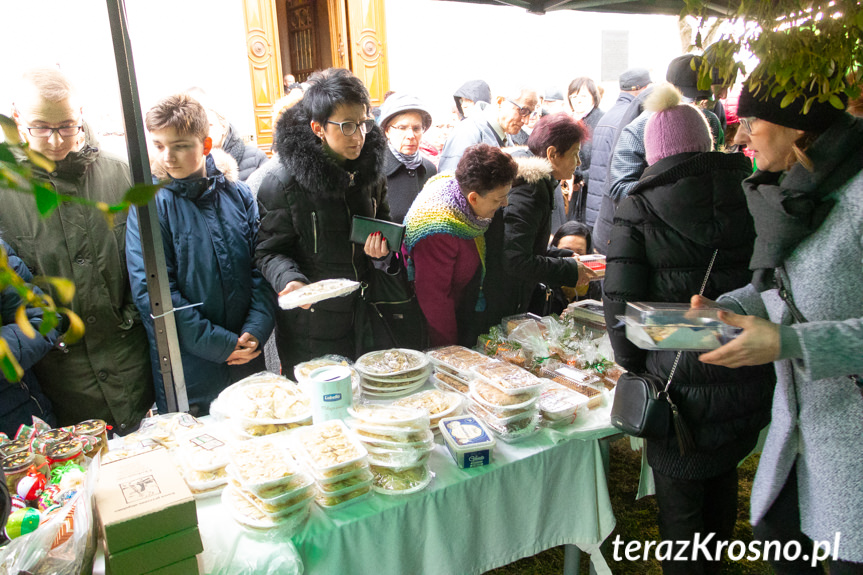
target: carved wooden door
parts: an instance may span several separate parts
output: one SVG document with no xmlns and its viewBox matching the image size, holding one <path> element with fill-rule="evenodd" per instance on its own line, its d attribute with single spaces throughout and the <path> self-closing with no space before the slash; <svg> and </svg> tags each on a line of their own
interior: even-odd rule
<svg viewBox="0 0 863 575">
<path fill-rule="evenodd" d="M 316 8 L 314 0 L 286 0 L 289 47 L 289 55 L 291 67 L 291 71 L 297 82 L 304 82 L 312 72 L 320 68 L 320 58 L 318 52 L 316 33 Z"/>
<path fill-rule="evenodd" d="M 248 58 L 253 99 L 257 140 L 256 145 L 269 154 L 273 138 L 272 108 L 275 101 L 281 96 L 282 86 L 282 78 L 279 46 L 276 32 L 274 0 L 243 0 Z"/>
<path fill-rule="evenodd" d="M 347 4 L 348 43 L 350 58 L 350 69 L 363 81 L 370 93 L 373 106 L 379 106 L 383 101 L 383 97 L 389 89 L 388 66 L 386 53 L 385 14 L 384 0 L 345 0 Z"/>
</svg>

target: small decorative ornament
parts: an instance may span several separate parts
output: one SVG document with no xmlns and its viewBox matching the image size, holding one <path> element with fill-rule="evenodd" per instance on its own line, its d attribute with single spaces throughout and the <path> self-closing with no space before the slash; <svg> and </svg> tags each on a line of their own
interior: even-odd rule
<svg viewBox="0 0 863 575">
<path fill-rule="evenodd" d="M 41 520 L 41 514 L 37 510 L 30 508 L 25 508 L 16 511 L 10 515 L 5 529 L 6 535 L 10 540 L 31 533 L 37 529 Z"/>
<path fill-rule="evenodd" d="M 10 496 L 11 502 L 10 508 L 11 512 L 26 508 L 27 504 L 24 499 L 16 495 Z"/>
<path fill-rule="evenodd" d="M 27 475 L 20 479 L 17 486 L 17 495 L 27 502 L 35 502 L 45 487 L 47 481 L 45 475 L 35 470 L 32 466 Z"/>
</svg>

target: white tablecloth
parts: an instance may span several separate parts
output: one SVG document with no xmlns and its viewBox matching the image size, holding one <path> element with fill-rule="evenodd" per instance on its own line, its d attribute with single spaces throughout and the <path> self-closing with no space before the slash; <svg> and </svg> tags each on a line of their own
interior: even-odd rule
<svg viewBox="0 0 863 575">
<path fill-rule="evenodd" d="M 427 490 L 401 497 L 377 494 L 340 510 L 325 511 L 314 505 L 308 523 L 296 534 L 249 531 L 231 520 L 217 498 L 198 501 L 198 519 L 205 550 L 199 561 L 204 572 L 225 575 L 304 573 L 308 575 L 354 574 L 399 575 L 467 574 L 484 572 L 561 544 L 574 544 L 594 556 L 598 572 L 608 572 L 604 561 L 598 553 L 599 545 L 615 527 L 598 439 L 617 433 L 608 423 L 608 406 L 580 419 L 577 426 L 563 431 L 547 429 L 518 444 L 497 443 L 493 465 L 471 470 L 459 470 L 444 445 L 437 445 L 428 462 L 436 476 Z M 102 573 L 103 559 L 98 556 L 94 573 Z"/>
</svg>

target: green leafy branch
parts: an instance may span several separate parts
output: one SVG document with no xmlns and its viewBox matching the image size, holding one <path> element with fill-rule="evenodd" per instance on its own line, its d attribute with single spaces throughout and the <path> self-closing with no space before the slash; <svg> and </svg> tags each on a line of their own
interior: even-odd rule
<svg viewBox="0 0 863 575">
<path fill-rule="evenodd" d="M 786 95 L 780 104 L 784 108 L 799 98 L 805 98 L 802 112 L 807 113 L 814 102 L 828 102 L 840 109 L 844 108 L 840 95 L 855 98 L 860 95 L 860 69 L 863 62 L 863 7 L 860 0 L 737 0 L 731 3 L 729 21 L 741 24 L 739 32 L 724 35 L 714 44 L 712 62 L 702 61 L 699 71 L 699 89 L 708 89 L 711 83 L 711 67 L 716 66 L 721 77 L 732 78 L 737 71 L 746 73 L 744 67 L 733 59 L 744 47 L 757 57 L 761 63 L 751 72 L 750 81 L 755 93 L 774 96 L 784 91 Z M 707 0 L 685 0 L 686 6 L 680 16 L 696 16 L 704 26 Z M 696 47 L 702 48 L 700 32 L 695 39 Z"/>
<path fill-rule="evenodd" d="M 126 192 L 120 204 L 110 205 L 103 202 L 94 202 L 83 198 L 57 193 L 39 171 L 54 172 L 55 164 L 34 150 L 21 140 L 16 123 L 10 118 L 0 114 L 0 121 L 5 141 L 0 143 L 0 188 L 34 196 L 36 208 L 41 217 L 48 217 L 64 202 L 88 205 L 100 211 L 110 220 L 115 213 L 127 210 L 132 205 L 144 205 L 154 196 L 160 186 L 156 184 L 134 186 Z M 45 336 L 59 325 L 60 314 L 67 317 L 69 326 L 63 336 L 65 344 L 72 344 L 84 335 L 84 325 L 79 316 L 67 307 L 57 305 L 52 296 L 47 293 L 50 289 L 62 304 L 68 304 L 74 299 L 75 289 L 74 283 L 65 278 L 41 276 L 34 278 L 34 283 L 45 289 L 46 293 L 38 293 L 9 266 L 8 254 L 0 247 L 0 292 L 11 288 L 22 300 L 15 313 L 15 322 L 26 336 L 32 338 L 37 337 L 37 330 L 32 326 L 27 310 L 35 308 L 42 310 L 42 319 L 38 327 L 38 335 Z M 0 371 L 8 381 L 19 381 L 23 375 L 23 371 L 6 341 L 0 337 Z"/>
</svg>

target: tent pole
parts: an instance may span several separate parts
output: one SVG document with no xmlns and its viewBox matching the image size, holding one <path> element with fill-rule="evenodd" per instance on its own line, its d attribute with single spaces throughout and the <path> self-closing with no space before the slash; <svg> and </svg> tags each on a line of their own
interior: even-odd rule
<svg viewBox="0 0 863 575">
<path fill-rule="evenodd" d="M 188 402 L 170 291 L 167 276 L 164 251 L 155 203 L 152 199 L 147 205 L 138 207 L 137 212 L 151 308 L 154 319 L 154 328 L 160 367 L 169 412 L 188 411 Z M 122 104 L 129 161 L 133 183 L 138 184 L 152 182 L 142 120 L 142 116 L 127 24 L 124 0 L 106 0 L 113 41 Z"/>
</svg>

